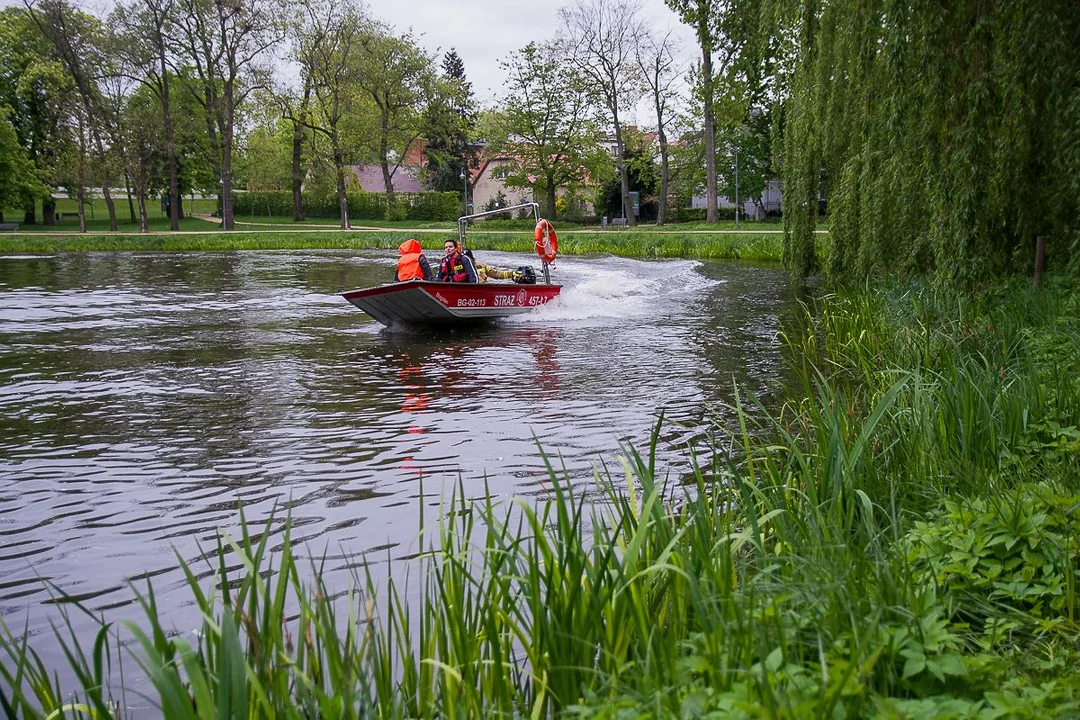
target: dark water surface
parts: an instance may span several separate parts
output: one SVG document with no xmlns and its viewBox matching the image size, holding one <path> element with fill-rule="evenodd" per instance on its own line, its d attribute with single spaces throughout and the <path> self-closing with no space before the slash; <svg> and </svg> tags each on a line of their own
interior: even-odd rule
<svg viewBox="0 0 1080 720">
<path fill-rule="evenodd" d="M 327 582 L 344 584 L 368 551 L 372 562 L 397 562 L 416 553 L 421 488 L 432 506 L 460 480 L 467 494 L 481 494 L 486 480 L 497 497 L 536 497 L 551 490 L 535 437 L 574 482 L 587 490 L 601 461 L 616 469 L 622 440 L 644 449 L 661 408 L 674 423 L 663 430 L 660 458 L 674 475 L 686 469 L 685 444 L 702 438 L 712 414 L 732 399 L 732 384 L 768 398 L 784 375 L 777 329 L 797 308 L 782 270 L 731 263 L 647 262 L 606 257 L 560 259 L 553 277 L 565 285 L 561 298 L 527 316 L 480 330 L 413 333 L 386 331 L 337 295 L 339 290 L 379 284 L 393 272 L 388 253 L 246 252 L 170 254 L 102 253 L 0 258 L 0 614 L 11 626 L 42 630 L 55 614 L 45 580 L 109 616 L 135 616 L 129 582 L 151 577 L 166 613 L 190 604 L 173 552 L 192 560 L 225 529 L 235 533 L 240 505 L 250 520 L 263 521 L 276 505 L 291 508 L 295 538 L 312 556 L 327 555 Z M 531 261 L 525 256 L 484 252 L 484 260 L 508 267 Z"/>
</svg>

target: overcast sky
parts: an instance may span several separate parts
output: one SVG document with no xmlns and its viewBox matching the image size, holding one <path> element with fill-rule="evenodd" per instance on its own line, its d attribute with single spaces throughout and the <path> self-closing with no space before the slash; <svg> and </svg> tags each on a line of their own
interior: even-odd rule
<svg viewBox="0 0 1080 720">
<path fill-rule="evenodd" d="M 498 63 L 512 52 L 533 41 L 544 41 L 555 37 L 560 27 L 558 8 L 567 3 L 562 0 L 551 2 L 529 0 L 371 0 L 370 7 L 376 16 L 390 23 L 400 30 L 411 28 L 427 50 L 441 54 L 454 47 L 463 60 L 468 80 L 472 83 L 474 95 L 482 105 L 488 105 L 500 95 L 505 76 Z M 658 33 L 673 28 L 683 47 L 681 57 L 688 61 L 693 58 L 696 46 L 692 30 L 679 22 L 677 16 L 667 8 L 663 0 L 641 0 L 643 14 Z M 644 125 L 650 124 L 650 118 L 644 117 L 636 120 Z"/>
</svg>

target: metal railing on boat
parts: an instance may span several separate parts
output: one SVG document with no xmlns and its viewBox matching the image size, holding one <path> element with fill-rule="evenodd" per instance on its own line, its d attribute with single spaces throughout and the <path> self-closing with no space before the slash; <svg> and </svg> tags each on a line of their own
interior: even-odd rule
<svg viewBox="0 0 1080 720">
<path fill-rule="evenodd" d="M 459 244 L 464 251 L 466 244 L 466 229 L 470 220 L 492 216 L 526 208 L 530 208 L 534 216 L 534 223 L 540 224 L 539 203 L 530 202 L 462 216 L 458 218 Z M 551 284 L 549 263 L 542 261 L 542 270 L 544 278 L 546 284 Z"/>
</svg>

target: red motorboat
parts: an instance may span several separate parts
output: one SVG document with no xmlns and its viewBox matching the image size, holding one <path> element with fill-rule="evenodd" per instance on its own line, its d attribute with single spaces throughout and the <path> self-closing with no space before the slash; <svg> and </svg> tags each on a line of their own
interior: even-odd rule
<svg viewBox="0 0 1080 720">
<path fill-rule="evenodd" d="M 550 265 L 557 253 L 557 239 L 549 221 L 539 218 L 539 207 L 535 202 L 522 205 L 462 217 L 458 219 L 460 245 L 465 248 L 465 232 L 468 220 L 526 207 L 531 208 L 537 221 L 534 237 L 538 254 L 542 262 L 543 283 L 524 283 L 506 282 L 456 283 L 419 280 L 392 283 L 343 293 L 343 297 L 381 323 L 389 326 L 455 323 L 476 323 L 529 312 L 559 296 L 562 286 L 550 282 Z"/>
<path fill-rule="evenodd" d="M 425 281 L 414 281 L 382 285 L 372 288 L 343 293 L 347 300 L 385 325 L 400 325 L 438 323 L 444 321 L 476 322 L 525 313 L 545 304 L 557 296 L 561 290 L 560 285 L 540 284 L 529 285 L 497 282 L 477 283 L 452 283 Z"/>
</svg>

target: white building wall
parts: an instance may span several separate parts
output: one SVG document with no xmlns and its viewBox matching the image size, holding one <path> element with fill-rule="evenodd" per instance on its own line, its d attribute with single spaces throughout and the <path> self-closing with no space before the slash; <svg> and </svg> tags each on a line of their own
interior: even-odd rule
<svg viewBox="0 0 1080 720">
<path fill-rule="evenodd" d="M 759 206 L 755 200 L 760 200 L 760 210 L 764 213 L 775 213 L 780 210 L 782 197 L 780 180 L 771 178 L 759 198 L 742 198 L 740 215 L 747 219 L 764 219 L 764 217 L 757 217 L 759 213 Z M 692 196 L 691 207 L 696 208 L 707 208 L 707 196 Z M 734 201 L 724 196 L 718 196 L 718 207 L 734 207 Z"/>
<path fill-rule="evenodd" d="M 509 205 L 519 204 L 527 202 L 531 199 L 527 190 L 519 188 L 507 188 L 501 180 L 494 177 L 494 171 L 498 168 L 506 165 L 513 161 L 506 158 L 496 158 L 490 162 L 476 181 L 474 186 L 470 188 L 469 200 L 473 207 L 473 212 L 478 212 L 489 203 L 502 191 Z"/>
</svg>

